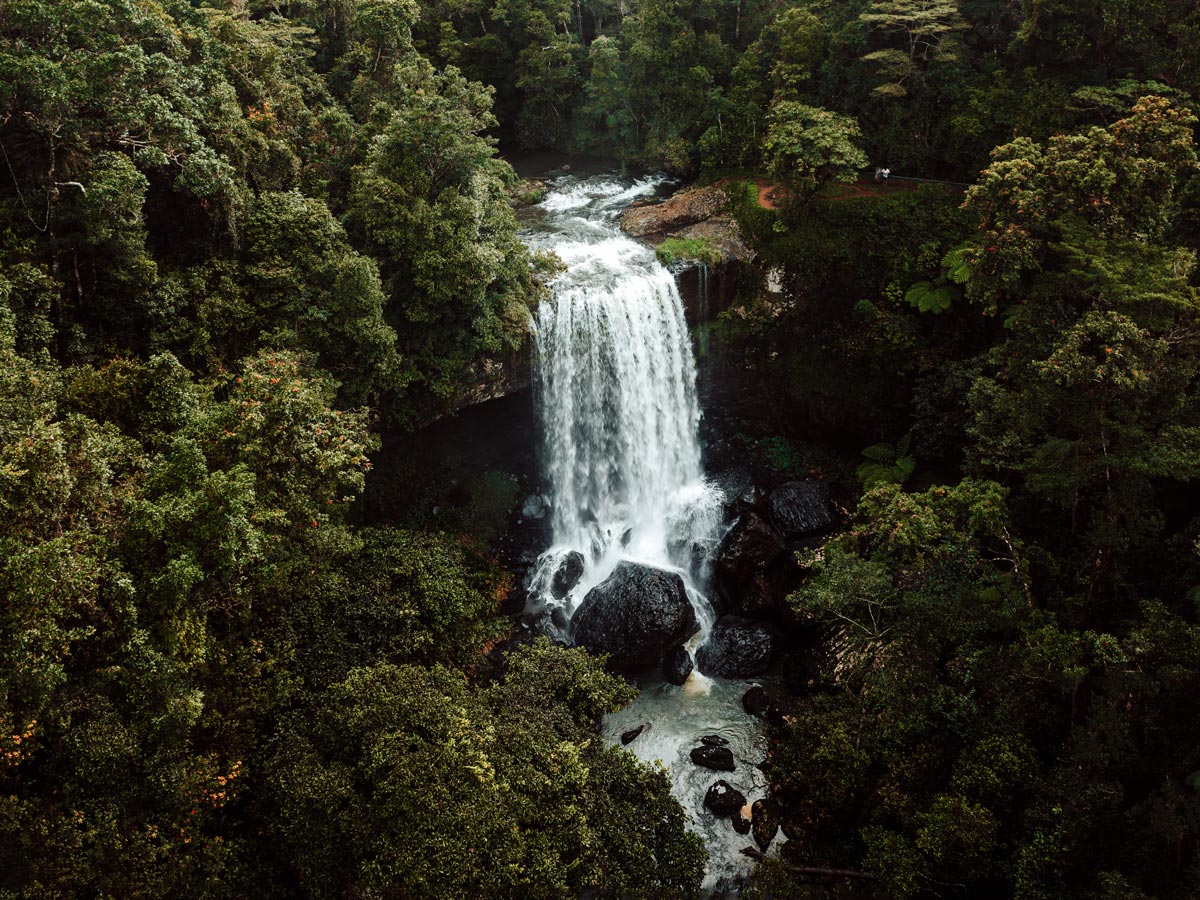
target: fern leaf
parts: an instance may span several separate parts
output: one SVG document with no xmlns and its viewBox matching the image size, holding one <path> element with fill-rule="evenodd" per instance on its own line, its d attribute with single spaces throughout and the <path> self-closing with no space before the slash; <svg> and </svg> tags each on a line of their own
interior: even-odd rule
<svg viewBox="0 0 1200 900">
<path fill-rule="evenodd" d="M 865 448 L 862 452 L 862 456 L 871 461 L 877 463 L 889 465 L 893 463 L 895 456 L 895 450 L 890 444 L 884 443 L 879 443 Z"/>
</svg>

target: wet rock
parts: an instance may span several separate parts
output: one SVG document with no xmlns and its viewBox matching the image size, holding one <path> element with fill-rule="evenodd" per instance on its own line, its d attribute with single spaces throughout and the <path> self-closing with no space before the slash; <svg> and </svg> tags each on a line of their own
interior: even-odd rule
<svg viewBox="0 0 1200 900">
<path fill-rule="evenodd" d="M 757 685 L 750 688 L 743 694 L 742 699 L 743 708 L 749 715 L 761 718 L 765 715 L 771 704 L 770 698 L 762 687 Z"/>
<path fill-rule="evenodd" d="M 747 818 L 739 811 L 732 816 L 731 820 L 736 833 L 744 835 L 750 832 L 752 825 L 751 820 Z"/>
<path fill-rule="evenodd" d="M 691 241 L 702 241 L 711 254 L 715 254 L 715 261 L 718 266 L 734 262 L 752 259 L 755 254 L 746 241 L 735 218 L 727 214 L 721 214 L 671 232 L 670 237 Z"/>
<path fill-rule="evenodd" d="M 585 562 L 583 555 L 578 551 L 571 551 L 563 557 L 553 575 L 551 587 L 552 596 L 556 599 L 562 599 L 577 585 L 583 575 Z"/>
<path fill-rule="evenodd" d="M 740 810 L 745 805 L 746 799 L 744 795 L 724 780 L 718 780 L 707 790 L 704 800 L 704 805 L 718 817 L 732 816 L 736 813 L 740 819 Z"/>
<path fill-rule="evenodd" d="M 728 740 L 718 735 L 706 735 L 701 737 L 701 744 L 708 746 L 728 746 L 729 742 Z"/>
<path fill-rule="evenodd" d="M 734 508 L 739 515 L 744 512 L 751 511 L 758 513 L 764 512 L 767 508 L 768 500 L 768 495 L 763 489 L 757 486 L 752 486 L 737 496 L 734 502 Z"/>
<path fill-rule="evenodd" d="M 660 204 L 628 208 L 621 216 L 621 226 L 630 236 L 639 237 L 675 230 L 711 218 L 726 207 L 728 200 L 725 189 L 715 186 L 680 191 Z"/>
<path fill-rule="evenodd" d="M 736 499 L 754 487 L 752 472 L 748 466 L 742 465 L 734 465 L 710 476 L 710 482 L 721 491 L 725 499 L 727 511 Z"/>
<path fill-rule="evenodd" d="M 625 746 L 629 744 L 639 736 L 640 736 L 647 727 L 646 722 L 634 728 L 622 733 L 620 737 L 621 744 Z"/>
<path fill-rule="evenodd" d="M 667 652 L 684 643 L 697 629 L 696 617 L 679 574 L 623 560 L 606 580 L 589 591 L 574 617 L 575 643 L 596 654 L 607 653 L 611 667 L 620 670 L 646 669 L 658 665 Z"/>
<path fill-rule="evenodd" d="M 515 207 L 525 207 L 540 202 L 544 197 L 548 189 L 546 182 L 538 179 L 524 179 L 511 186 L 509 190 L 510 202 Z"/>
<path fill-rule="evenodd" d="M 543 519 L 549 510 L 549 504 L 545 497 L 537 494 L 533 494 L 526 498 L 522 506 L 521 513 L 522 517 L 526 519 L 537 520 Z"/>
<path fill-rule="evenodd" d="M 727 519 L 733 522 L 745 512 L 752 511 L 765 516 L 767 507 L 767 494 L 755 484 L 753 474 L 748 466 L 735 466 L 720 472 L 710 480 L 721 490 L 725 499 L 724 503 Z M 726 426 L 732 429 L 737 425 Z"/>
<path fill-rule="evenodd" d="M 752 828 L 755 841 L 761 850 L 765 852 L 778 832 L 780 823 L 780 811 L 778 803 L 770 799 L 759 799 L 752 805 Z"/>
<path fill-rule="evenodd" d="M 735 771 L 735 765 L 732 751 L 725 747 L 701 746 L 690 751 L 690 759 L 696 765 L 716 771 Z"/>
<path fill-rule="evenodd" d="M 784 540 L 763 517 L 752 511 L 743 512 L 721 542 L 717 551 L 714 570 L 718 590 L 730 610 L 745 615 L 767 615 L 777 607 L 778 595 L 769 569 L 785 550 Z"/>
<path fill-rule="evenodd" d="M 749 678 L 763 673 L 770 664 L 774 641 L 770 628 L 762 623 L 736 616 L 724 616 L 716 623 L 707 641 L 696 654 L 696 664 L 700 671 L 706 675 L 727 678 Z"/>
<path fill-rule="evenodd" d="M 669 683 L 679 686 L 683 685 L 693 670 L 693 661 L 686 648 L 681 645 L 667 652 L 663 660 L 663 676 Z"/>
<path fill-rule="evenodd" d="M 771 521 L 787 540 L 791 540 L 828 529 L 833 524 L 829 509 L 829 493 L 827 483 L 813 478 L 801 481 L 789 482 L 775 489 L 769 496 L 768 503 Z"/>
</svg>

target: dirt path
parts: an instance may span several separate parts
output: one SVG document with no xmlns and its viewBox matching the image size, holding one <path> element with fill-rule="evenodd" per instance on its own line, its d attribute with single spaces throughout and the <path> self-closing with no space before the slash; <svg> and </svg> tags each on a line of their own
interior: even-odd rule
<svg viewBox="0 0 1200 900">
<path fill-rule="evenodd" d="M 776 185 L 764 179 L 757 180 L 758 186 L 758 203 L 761 208 L 772 210 L 777 208 L 774 200 L 777 189 Z"/>
<path fill-rule="evenodd" d="M 719 187 L 734 183 L 754 182 L 758 187 L 758 205 L 764 209 L 773 210 L 777 208 L 776 199 L 782 197 L 783 189 L 774 182 L 762 176 L 752 177 L 731 177 L 723 178 L 712 184 L 713 187 Z"/>
<path fill-rule="evenodd" d="M 857 181 L 852 183 L 839 183 L 828 186 L 819 198 L 833 202 L 855 199 L 879 197 L 915 190 L 924 184 L 937 184 L 950 191 L 962 192 L 967 186 L 954 183 L 894 176 L 887 182 L 875 182 L 872 175 L 860 175 Z M 763 209 L 776 210 L 779 204 L 786 196 L 786 189 L 764 176 L 751 177 L 728 177 L 715 182 L 714 186 L 721 186 L 734 182 L 752 181 L 758 186 L 758 205 Z"/>
</svg>

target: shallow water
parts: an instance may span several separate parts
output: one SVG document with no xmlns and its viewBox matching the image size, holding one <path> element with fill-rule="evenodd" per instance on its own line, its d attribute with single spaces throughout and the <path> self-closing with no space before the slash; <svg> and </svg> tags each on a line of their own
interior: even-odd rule
<svg viewBox="0 0 1200 900">
<path fill-rule="evenodd" d="M 645 762 L 658 762 L 670 768 L 674 795 L 691 818 L 691 829 L 703 837 L 710 856 L 703 887 L 713 892 L 735 891 L 753 864 L 739 851 L 754 844 L 751 834 L 739 835 L 728 819 L 718 819 L 702 805 L 705 793 L 712 784 L 721 778 L 747 796 L 747 806 L 766 795 L 766 777 L 756 766 L 766 758 L 767 741 L 760 722 L 743 711 L 741 696 L 755 682 L 711 680 L 695 672 L 681 688 L 662 681 L 647 682 L 634 704 L 604 719 L 603 734 L 610 742 L 619 742 L 621 734 L 645 723 L 649 726 L 626 747 Z M 736 762 L 734 772 L 716 772 L 693 764 L 688 755 L 704 735 L 717 735 L 728 741 Z M 772 853 L 785 839 L 781 832 L 770 847 Z"/>
</svg>

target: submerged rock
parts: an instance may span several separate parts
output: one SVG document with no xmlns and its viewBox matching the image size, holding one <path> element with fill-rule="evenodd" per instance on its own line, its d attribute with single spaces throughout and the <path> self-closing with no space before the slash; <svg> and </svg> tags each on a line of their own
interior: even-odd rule
<svg viewBox="0 0 1200 900">
<path fill-rule="evenodd" d="M 646 722 L 634 728 L 622 733 L 620 737 L 621 744 L 624 746 L 629 744 L 639 736 L 640 736 L 647 727 Z"/>
<path fill-rule="evenodd" d="M 556 599 L 562 599 L 576 586 L 582 577 L 584 571 L 585 561 L 581 552 L 572 550 L 563 557 L 553 575 L 551 586 L 552 596 Z"/>
<path fill-rule="evenodd" d="M 691 750 L 689 755 L 692 762 L 697 765 L 717 771 L 735 771 L 735 765 L 732 751 L 725 747 L 717 747 L 704 745 Z"/>
<path fill-rule="evenodd" d="M 693 670 L 693 662 L 691 656 L 683 645 L 679 645 L 666 654 L 663 661 L 663 676 L 669 683 L 679 686 L 683 685 Z"/>
<path fill-rule="evenodd" d="M 784 540 L 765 519 L 753 511 L 746 511 L 740 516 L 721 542 L 717 551 L 714 569 L 717 586 L 729 609 L 735 612 L 748 615 L 767 614 L 773 611 L 777 605 L 777 594 L 769 569 L 785 550 Z"/>
<path fill-rule="evenodd" d="M 704 800 L 704 805 L 719 817 L 732 816 L 736 813 L 740 819 L 740 810 L 745 805 L 746 799 L 744 795 L 724 780 L 718 780 L 707 790 Z"/>
<path fill-rule="evenodd" d="M 706 735 L 701 737 L 701 743 L 707 746 L 726 746 L 730 743 L 728 740 L 718 735 Z"/>
<path fill-rule="evenodd" d="M 596 654 L 608 653 L 610 665 L 619 670 L 645 669 L 657 665 L 669 651 L 684 643 L 697 629 L 696 617 L 679 574 L 628 561 L 621 561 L 607 579 L 587 593 L 573 620 L 576 644 Z"/>
<path fill-rule="evenodd" d="M 706 675 L 727 678 L 749 678 L 763 673 L 770 664 L 774 641 L 770 628 L 762 623 L 736 616 L 725 616 L 716 623 L 707 641 L 696 654 L 696 663 L 700 671 Z"/>
<path fill-rule="evenodd" d="M 833 524 L 829 508 L 829 491 L 826 482 L 814 479 L 789 482 L 771 492 L 768 501 L 771 520 L 786 539 L 790 540 L 825 530 Z"/>
<path fill-rule="evenodd" d="M 752 828 L 755 841 L 761 850 L 765 852 L 778 832 L 780 823 L 780 812 L 778 803 L 770 799 L 759 799 L 752 805 Z"/>
<path fill-rule="evenodd" d="M 764 717 L 771 705 L 771 701 L 763 687 L 757 685 L 748 689 L 742 696 L 743 709 L 750 715 L 760 718 Z"/>
</svg>

